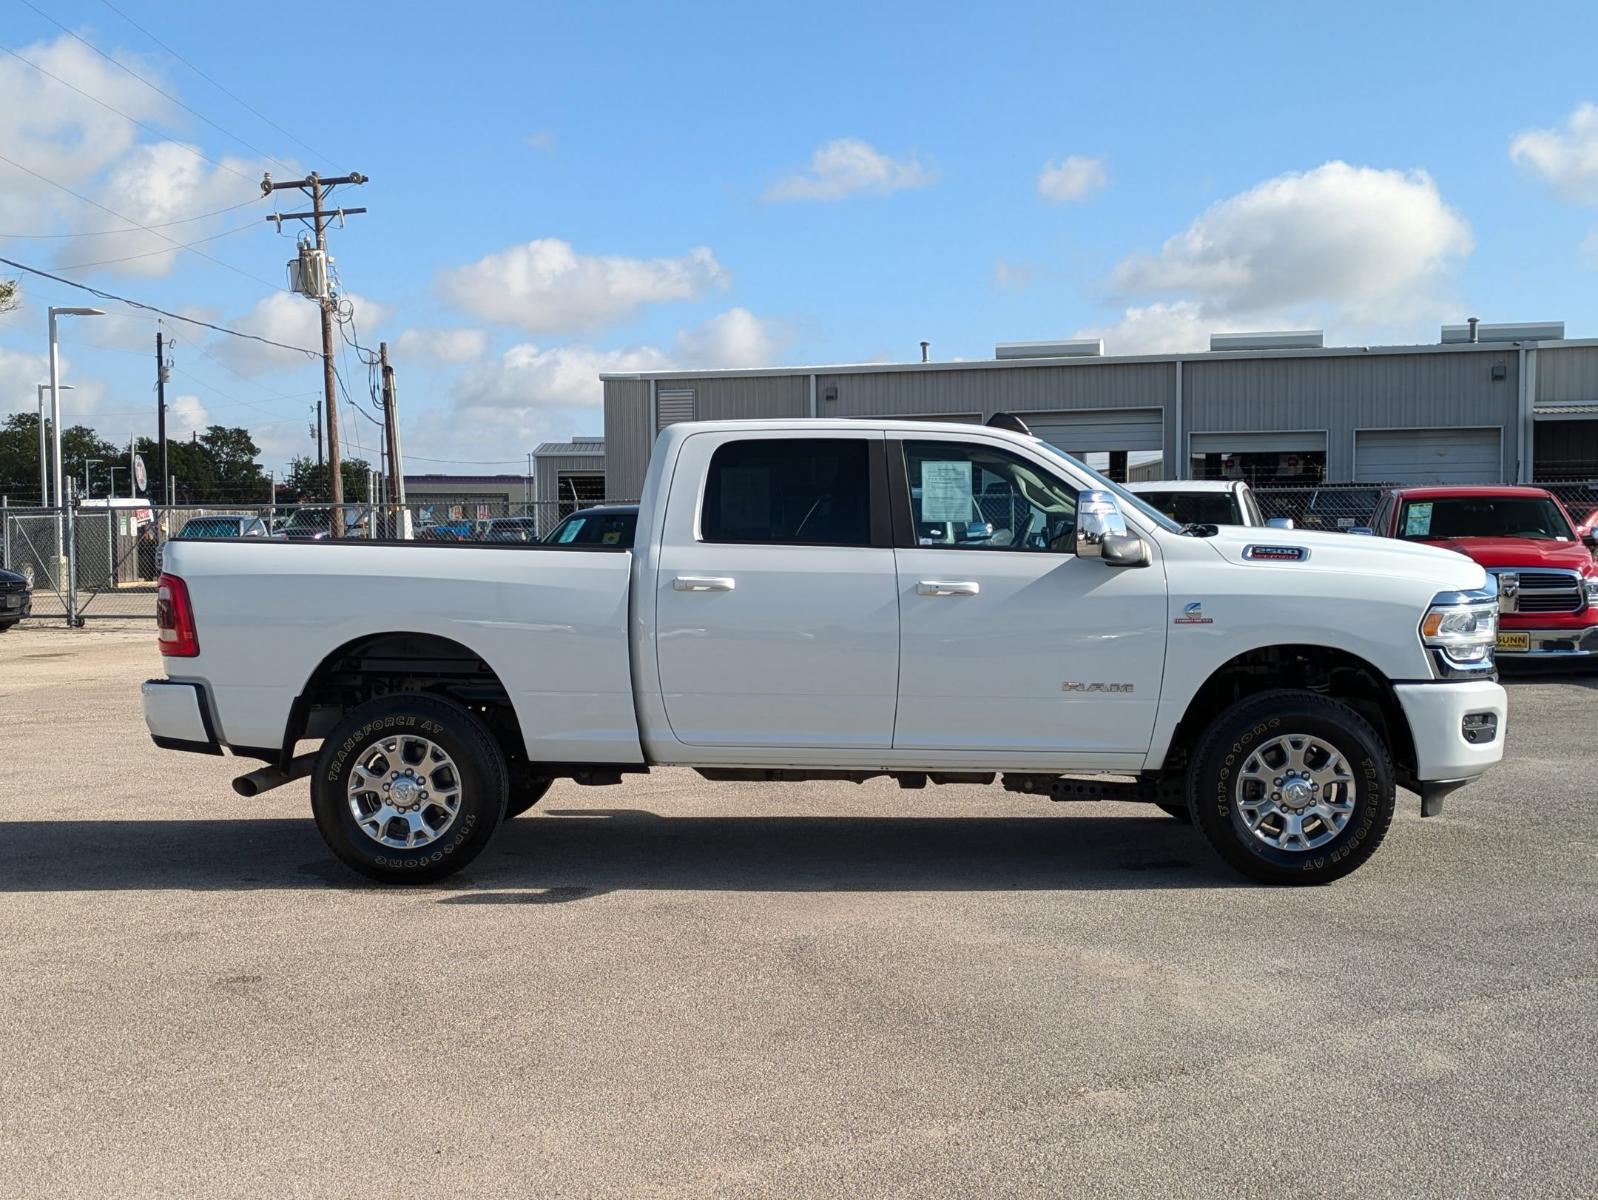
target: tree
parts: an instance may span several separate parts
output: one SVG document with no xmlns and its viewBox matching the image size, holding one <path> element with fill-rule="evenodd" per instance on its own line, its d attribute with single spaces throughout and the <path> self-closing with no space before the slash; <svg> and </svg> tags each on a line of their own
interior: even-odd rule
<svg viewBox="0 0 1598 1200">
<path fill-rule="evenodd" d="M 39 495 L 38 419 L 36 413 L 18 413 L 8 416 L 0 426 L 0 493 L 31 500 Z M 91 427 L 76 424 L 62 431 L 63 478 L 75 479 L 81 484 L 85 460 L 98 460 L 108 466 L 121 460 L 123 451 L 100 437 Z M 95 489 L 97 494 L 102 494 L 110 479 L 102 465 Z M 49 496 L 39 501 L 47 504 Z"/>
<path fill-rule="evenodd" d="M 270 480 L 255 460 L 259 450 L 244 428 L 213 425 L 197 437 L 168 441 L 168 470 L 175 480 L 174 503 L 267 503 L 270 498 Z M 140 438 L 135 447 L 144 457 L 152 479 L 147 494 L 156 498 L 161 497 L 159 444 L 152 439 Z"/>
<path fill-rule="evenodd" d="M 0 313 L 11 311 L 18 307 L 20 303 L 20 288 L 16 280 L 0 280 Z"/>
<path fill-rule="evenodd" d="M 302 456 L 294 458 L 291 462 L 286 485 L 295 497 L 310 502 L 330 502 L 329 473 L 327 467 Z M 367 503 L 370 464 L 360 459 L 344 459 L 341 464 L 345 502 Z"/>
</svg>

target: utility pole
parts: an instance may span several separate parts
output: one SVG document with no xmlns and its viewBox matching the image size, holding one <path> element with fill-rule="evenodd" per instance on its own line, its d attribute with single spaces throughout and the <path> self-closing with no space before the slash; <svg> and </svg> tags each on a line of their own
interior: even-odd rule
<svg viewBox="0 0 1598 1200">
<path fill-rule="evenodd" d="M 167 373 L 163 349 L 163 333 L 158 329 L 156 336 L 157 384 L 158 408 L 159 476 L 162 482 L 163 505 L 170 506 L 172 501 L 168 485 L 168 462 L 166 420 L 166 408 L 164 394 L 164 389 Z"/>
<path fill-rule="evenodd" d="M 314 428 L 317 450 L 317 465 L 319 470 L 324 468 L 322 426 L 322 400 L 317 400 L 316 405 L 316 418 Z"/>
<path fill-rule="evenodd" d="M 393 368 L 389 360 L 387 342 L 380 342 L 379 351 L 383 396 L 385 428 L 391 500 L 397 509 L 406 504 L 401 453 L 401 442 L 397 411 L 397 387 Z"/>
<path fill-rule="evenodd" d="M 336 383 L 332 328 L 336 302 L 328 285 L 326 229 L 331 218 L 366 212 L 364 208 L 339 208 L 330 213 L 325 207 L 325 200 L 335 186 L 364 184 L 368 178 L 357 172 L 326 179 L 313 171 L 305 179 L 274 183 L 268 174 L 262 178 L 262 195 L 289 188 L 301 190 L 310 196 L 313 205 L 310 212 L 274 214 L 265 219 L 277 222 L 279 230 L 284 219 L 310 221 L 315 235 L 315 248 L 321 260 L 321 276 L 315 297 L 320 307 L 328 466 L 332 508 L 331 537 L 343 537 L 343 487 L 336 396 Z M 302 278 L 299 283 L 303 294 L 313 295 L 304 289 L 308 281 Z"/>
</svg>

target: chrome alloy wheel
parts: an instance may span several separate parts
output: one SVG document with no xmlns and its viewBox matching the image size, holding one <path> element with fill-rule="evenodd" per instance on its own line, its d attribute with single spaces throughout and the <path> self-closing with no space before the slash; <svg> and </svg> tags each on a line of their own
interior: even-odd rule
<svg viewBox="0 0 1598 1200">
<path fill-rule="evenodd" d="M 347 789 L 348 804 L 358 826 L 368 836 L 385 847 L 411 849 L 427 846 L 442 837 L 455 821 L 461 802 L 460 776 L 451 758 L 440 746 L 423 737 L 397 733 L 374 742 L 359 754 L 352 769 Z"/>
<path fill-rule="evenodd" d="M 1254 836 L 1275 849 L 1302 852 L 1317 849 L 1334 839 L 1345 828 L 1354 811 L 1357 797 L 1354 778 L 1341 752 L 1320 738 L 1302 734 L 1288 734 L 1269 740 L 1252 751 L 1239 770 L 1235 790 L 1235 800 L 1242 819 Z"/>
</svg>

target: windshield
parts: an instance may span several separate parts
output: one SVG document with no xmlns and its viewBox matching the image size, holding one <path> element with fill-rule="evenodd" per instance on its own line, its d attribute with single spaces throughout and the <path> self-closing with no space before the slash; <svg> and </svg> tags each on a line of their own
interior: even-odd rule
<svg viewBox="0 0 1598 1200">
<path fill-rule="evenodd" d="M 1122 505 L 1136 510 L 1159 527 L 1169 532 L 1180 532 L 1181 526 L 1142 498 L 1128 491 L 1075 458 L 1042 439 L 1035 439 L 1037 445 L 1050 455 L 1084 473 L 1092 479 L 1095 487 L 1114 494 Z"/>
<path fill-rule="evenodd" d="M 1461 496 L 1408 501 L 1404 506 L 1399 525 L 1399 536 L 1407 540 L 1435 540 L 1502 537 L 1568 541 L 1575 536 L 1557 503 L 1545 497 L 1481 497 Z"/>
<path fill-rule="evenodd" d="M 631 547 L 634 540 L 637 517 L 635 513 L 579 513 L 567 518 L 546 540 L 554 544 L 607 545 Z"/>
<path fill-rule="evenodd" d="M 1232 493 L 1208 492 L 1156 491 L 1137 495 L 1180 524 L 1245 524 L 1244 518 L 1238 512 Z"/>
</svg>

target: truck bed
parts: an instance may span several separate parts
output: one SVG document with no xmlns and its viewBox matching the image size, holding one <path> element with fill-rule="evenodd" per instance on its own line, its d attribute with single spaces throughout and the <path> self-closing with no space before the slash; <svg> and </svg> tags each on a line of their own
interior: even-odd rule
<svg viewBox="0 0 1598 1200">
<path fill-rule="evenodd" d="M 217 737 L 231 748 L 271 748 L 283 745 L 285 714 L 320 665 L 367 637 L 401 631 L 447 638 L 492 664 L 512 701 L 531 757 L 549 762 L 642 763 L 629 667 L 628 620 L 631 553 L 624 548 L 485 543 L 196 539 L 169 542 L 165 568 L 185 580 L 198 615 L 198 657 L 168 660 L 170 678 L 204 683 L 213 703 Z"/>
</svg>

